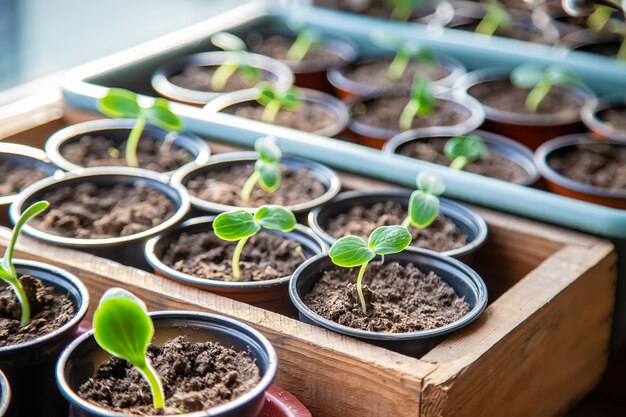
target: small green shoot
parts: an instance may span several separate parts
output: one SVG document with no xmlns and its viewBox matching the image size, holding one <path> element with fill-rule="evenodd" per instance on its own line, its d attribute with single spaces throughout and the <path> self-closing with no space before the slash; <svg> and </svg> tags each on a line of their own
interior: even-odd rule
<svg viewBox="0 0 626 417">
<path fill-rule="evenodd" d="M 377 255 L 395 254 L 402 251 L 411 243 L 412 237 L 404 226 L 382 226 L 374 230 L 370 236 L 367 244 L 362 238 L 355 236 L 350 236 L 342 237 L 333 244 L 330 250 L 329 255 L 333 263 L 338 266 L 350 268 L 360 266 L 356 286 L 362 310 L 365 315 L 367 312 L 367 307 L 362 288 L 362 281 L 367 267 L 370 261 Z"/>
<path fill-rule="evenodd" d="M 49 206 L 48 201 L 40 201 L 33 204 L 25 210 L 17 221 L 12 232 L 11 238 L 6 248 L 4 255 L 0 264 L 0 278 L 9 284 L 13 288 L 21 307 L 21 314 L 20 325 L 24 326 L 28 324 L 31 318 L 30 305 L 26 294 L 21 284 L 13 263 L 14 249 L 22 228 L 29 220 L 46 210 Z"/>
<path fill-rule="evenodd" d="M 467 136 L 456 136 L 449 139 L 444 146 L 444 153 L 447 158 L 451 160 L 450 168 L 457 170 L 462 170 L 467 163 L 480 159 L 485 159 L 489 157 L 489 151 L 484 141 L 478 135 L 469 135 Z"/>
<path fill-rule="evenodd" d="M 321 45 L 323 41 L 322 35 L 317 31 L 302 25 L 297 31 L 297 36 L 287 53 L 287 60 L 295 62 L 301 62 L 313 46 Z"/>
<path fill-rule="evenodd" d="M 407 130 L 411 129 L 415 117 L 426 117 L 433 113 L 436 107 L 436 100 L 432 91 L 429 80 L 424 75 L 417 75 L 411 89 L 409 101 L 404 108 L 399 119 L 399 126 L 401 130 Z"/>
<path fill-rule="evenodd" d="M 138 102 L 137 94 L 131 91 L 116 88 L 112 88 L 97 103 L 98 109 L 101 113 L 109 117 L 116 118 L 135 118 L 135 123 L 130 133 L 126 143 L 125 152 L 126 159 L 128 167 L 139 167 L 137 156 L 137 150 L 140 138 L 147 122 L 151 123 L 165 130 L 173 132 L 179 132 L 183 130 L 183 125 L 181 120 L 169 108 L 167 100 L 159 98 L 155 99 L 150 107 L 141 106 Z"/>
<path fill-rule="evenodd" d="M 255 143 L 255 150 L 259 156 L 255 164 L 255 170 L 243 185 L 240 195 L 242 202 L 247 203 L 255 186 L 258 183 L 264 191 L 272 193 L 279 188 L 281 181 L 280 162 L 282 157 L 282 153 L 276 142 L 276 138 L 272 136 L 268 136 L 257 139 Z"/>
<path fill-rule="evenodd" d="M 211 42 L 217 47 L 223 50 L 232 52 L 233 56 L 217 68 L 211 80 L 211 88 L 215 91 L 222 91 L 226 86 L 229 79 L 234 73 L 239 72 L 251 86 L 259 80 L 259 70 L 249 63 L 248 52 L 245 42 L 236 36 L 227 32 L 218 32 L 211 37 Z"/>
<path fill-rule="evenodd" d="M 420 62 L 430 65 L 434 65 L 437 61 L 434 52 L 430 49 L 423 46 L 417 43 L 403 40 L 386 32 L 380 31 L 376 31 L 370 37 L 373 43 L 382 48 L 388 50 L 396 52 L 394 57 L 387 70 L 387 75 L 388 79 L 394 81 L 398 80 L 402 77 L 411 61 Z"/>
<path fill-rule="evenodd" d="M 415 9 L 416 9 L 426 3 L 426 0 L 385 0 L 386 4 L 392 9 L 390 17 L 395 20 L 408 21 Z"/>
<path fill-rule="evenodd" d="M 554 85 L 565 86 L 579 86 L 580 82 L 576 75 L 565 69 L 554 66 L 549 67 L 545 69 L 534 64 L 524 64 L 516 68 L 511 72 L 510 79 L 513 85 L 519 88 L 524 88 L 531 89 L 525 101 L 525 106 L 528 111 L 532 113 L 536 113 L 541 103 L 549 93 Z"/>
<path fill-rule="evenodd" d="M 111 288 L 103 295 L 95 312 L 93 319 L 94 336 L 99 346 L 114 356 L 126 360 L 136 367 L 148 383 L 152 393 L 154 408 L 158 410 L 163 409 L 165 405 L 163 386 L 147 355 L 147 350 L 154 334 L 154 327 L 151 319 L 147 313 L 147 309 L 144 303 L 128 291 L 118 288 Z"/>
<path fill-rule="evenodd" d="M 262 229 L 277 230 L 288 232 L 294 229 L 296 225 L 296 219 L 293 213 L 289 210 L 281 206 L 273 205 L 267 205 L 259 207 L 254 214 L 242 209 L 232 211 L 223 213 L 217 216 L 213 222 L 213 227 L 215 235 L 223 240 L 230 241 L 238 241 L 232 257 L 232 272 L 234 281 L 239 281 L 241 277 L 239 262 L 242 251 L 247 241 Z"/>
<path fill-rule="evenodd" d="M 484 16 L 477 26 L 474 32 L 490 36 L 494 35 L 497 31 L 508 31 L 512 25 L 512 21 L 511 17 L 504 6 L 497 0 L 493 0 L 489 3 L 483 4 L 485 13 Z"/>
<path fill-rule="evenodd" d="M 610 7 L 602 5 L 596 5 L 593 12 L 588 16 L 586 23 L 589 28 L 594 32 L 598 33 L 605 29 L 611 18 L 613 14 L 616 10 Z"/>
<path fill-rule="evenodd" d="M 417 175 L 416 180 L 417 190 L 413 191 L 409 199 L 408 214 L 401 225 L 407 229 L 411 226 L 421 229 L 428 227 L 435 219 L 439 212 L 440 202 L 438 197 L 445 192 L 445 185 L 441 177 L 436 173 L 429 171 L 422 171 Z"/>
<path fill-rule="evenodd" d="M 261 117 L 262 121 L 269 123 L 274 123 L 279 111 L 283 108 L 290 111 L 295 111 L 299 109 L 302 103 L 300 98 L 298 89 L 293 86 L 281 91 L 275 84 L 265 81 L 256 85 L 256 87 L 259 91 L 258 103 L 265 107 Z"/>
<path fill-rule="evenodd" d="M 587 22 L 588 26 L 594 31 L 599 32 L 605 29 L 610 33 L 614 34 L 621 38 L 622 42 L 616 56 L 616 60 L 626 61 L 626 22 L 622 19 L 614 17 L 612 13 L 616 11 L 610 7 L 598 5 L 593 13 L 589 18 Z"/>
</svg>

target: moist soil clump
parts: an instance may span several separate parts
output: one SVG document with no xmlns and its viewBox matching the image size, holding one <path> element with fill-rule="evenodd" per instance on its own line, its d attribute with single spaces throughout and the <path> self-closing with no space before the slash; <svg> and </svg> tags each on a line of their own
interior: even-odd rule
<svg viewBox="0 0 626 417">
<path fill-rule="evenodd" d="M 251 52 L 271 57 L 278 60 L 285 61 L 293 66 L 309 70 L 317 68 L 322 69 L 337 65 L 341 65 L 344 61 L 341 56 L 327 49 L 322 44 L 321 46 L 313 45 L 308 51 L 302 60 L 298 62 L 290 61 L 287 57 L 288 52 L 295 39 L 286 37 L 279 35 L 272 35 L 262 41 L 260 44 L 252 46 Z"/>
<path fill-rule="evenodd" d="M 237 242 L 228 242 L 218 238 L 212 231 L 192 234 L 183 233 L 173 242 L 168 247 L 163 258 L 163 262 L 170 267 L 182 273 L 210 280 L 227 281 L 234 281 L 232 275 L 232 256 Z M 291 275 L 295 270 L 306 258 L 298 242 L 267 232 L 262 232 L 251 237 L 244 247 L 239 264 L 241 272 L 240 282 L 261 281 L 276 279 Z"/>
<path fill-rule="evenodd" d="M 66 186 L 46 193 L 42 198 L 50 202 L 50 208 L 41 216 L 35 218 L 30 222 L 35 228 L 54 235 L 82 239 L 109 238 L 133 235 L 161 224 L 175 213 L 174 205 L 164 194 L 144 184 L 139 183 L 135 185 L 119 184 L 112 186 L 102 186 L 87 182 L 72 186 Z"/>
<path fill-rule="evenodd" d="M 340 268 L 325 271 L 310 293 L 304 295 L 304 302 L 315 313 L 338 324 L 361 330 L 388 333 L 404 333 L 422 331 L 439 328 L 459 320 L 471 310 L 469 304 L 461 297 L 440 277 L 433 272 L 424 273 L 413 264 L 402 265 L 397 262 L 388 262 L 383 265 L 378 262 L 372 262 L 368 266 L 363 279 L 364 285 L 363 289 L 368 311 L 363 313 L 355 285 L 359 268 L 346 269 Z"/>
<path fill-rule="evenodd" d="M 391 59 L 378 59 L 376 60 L 365 61 L 346 67 L 343 71 L 345 77 L 353 81 L 369 86 L 383 89 L 400 86 L 410 87 L 416 75 L 420 74 L 425 76 L 432 81 L 438 81 L 451 74 L 451 70 L 438 63 L 429 64 L 421 62 L 411 61 L 399 80 L 390 80 L 387 75 L 388 68 L 392 61 Z"/>
<path fill-rule="evenodd" d="M 12 195 L 19 193 L 25 187 L 48 176 L 45 172 L 32 167 L 17 164 L 7 161 L 0 161 L 0 197 Z"/>
<path fill-rule="evenodd" d="M 0 347 L 18 345 L 30 341 L 59 329 L 76 314 L 76 307 L 67 293 L 53 286 L 47 285 L 40 280 L 24 274 L 19 279 L 29 300 L 31 311 L 31 320 L 26 326 L 20 326 L 21 306 L 12 287 L 5 285 L 0 289 Z"/>
<path fill-rule="evenodd" d="M 602 111 L 598 113 L 598 118 L 608 125 L 615 129 L 622 131 L 626 131 L 626 106 L 621 106 L 607 109 Z"/>
<path fill-rule="evenodd" d="M 192 66 L 186 68 L 178 74 L 169 77 L 169 81 L 177 86 L 191 90 L 209 92 L 230 92 L 249 88 L 253 87 L 256 83 L 268 79 L 264 71 L 258 70 L 259 75 L 261 75 L 260 79 L 256 80 L 252 82 L 238 71 L 230 76 L 225 86 L 222 90 L 214 90 L 211 86 L 212 80 L 218 66 Z"/>
<path fill-rule="evenodd" d="M 138 371 L 127 361 L 114 357 L 100 364 L 94 376 L 82 385 L 77 392 L 80 397 L 104 409 L 131 415 L 176 415 L 205 410 L 233 401 L 252 389 L 260 380 L 259 369 L 254 360 L 248 352 L 239 352 L 215 342 L 192 343 L 183 335 L 167 342 L 161 347 L 150 345 L 148 349 L 148 356 L 163 384 L 166 405 L 163 410 L 158 411 L 153 408 L 151 392 L 148 385 Z"/>
</svg>

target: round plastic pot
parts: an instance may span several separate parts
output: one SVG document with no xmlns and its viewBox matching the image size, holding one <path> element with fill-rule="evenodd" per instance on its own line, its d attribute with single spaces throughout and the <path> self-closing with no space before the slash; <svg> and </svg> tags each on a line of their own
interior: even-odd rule
<svg viewBox="0 0 626 417">
<path fill-rule="evenodd" d="M 19 165 L 30 167 L 45 172 L 48 176 L 52 176 L 59 171 L 57 167 L 50 163 L 45 154 L 42 150 L 28 146 L 11 143 L 0 143 L 0 162 L 10 162 Z M 0 196 L 0 226 L 10 227 L 9 210 L 9 206 L 18 199 L 18 194 L 12 195 Z"/>
<path fill-rule="evenodd" d="M 296 157 L 286 156 L 281 159 L 281 164 L 293 170 L 308 169 L 312 177 L 321 182 L 326 187 L 326 192 L 322 195 L 309 201 L 286 207 L 300 218 L 314 208 L 327 202 L 336 196 L 341 187 L 341 181 L 336 172 L 318 163 Z M 172 183 L 186 188 L 188 181 L 200 175 L 206 175 L 212 172 L 217 172 L 237 165 L 252 164 L 257 160 L 257 152 L 231 152 L 217 155 L 211 158 L 210 162 L 201 166 L 190 166 L 177 172 L 172 178 Z M 232 206 L 210 201 L 191 195 L 192 215 L 211 214 L 216 214 L 237 209 L 243 207 Z M 255 208 L 247 207 L 252 212 Z"/>
<path fill-rule="evenodd" d="M 5 416 L 9 406 L 11 397 L 11 393 L 9 384 L 7 379 L 5 375 L 0 370 L 0 417 Z"/>
<path fill-rule="evenodd" d="M 208 216 L 191 219 L 179 226 L 149 240 L 145 249 L 145 254 L 147 261 L 152 267 L 156 274 L 190 286 L 286 315 L 294 316 L 295 312 L 288 296 L 288 283 L 291 276 L 265 281 L 243 282 L 229 282 L 214 280 L 209 280 L 180 272 L 165 264 L 162 259 L 170 245 L 183 233 L 192 234 L 212 231 L 214 217 Z M 298 242 L 301 246 L 306 257 L 310 257 L 327 251 L 327 245 L 309 229 L 298 224 L 292 232 L 273 231 L 267 230 L 263 233 L 271 233 Z"/>
<path fill-rule="evenodd" d="M 602 112 L 611 108 L 622 108 L 626 107 L 626 100 L 622 97 L 617 97 L 603 100 L 595 99 L 589 100 L 582 109 L 582 120 L 595 137 L 602 139 L 614 140 L 622 142 L 626 142 L 626 130 L 621 130 L 616 128 L 602 120 L 600 116 Z"/>
<path fill-rule="evenodd" d="M 135 119 L 98 119 L 68 126 L 54 133 L 46 142 L 45 149 L 48 158 L 59 167 L 67 171 L 75 171 L 86 168 L 66 159 L 63 155 L 63 148 L 68 145 L 78 143 L 83 136 L 91 136 L 94 141 L 98 136 L 102 136 L 121 144 L 125 143 L 135 122 Z M 191 132 L 171 133 L 152 125 L 146 125 L 143 134 L 150 136 L 141 140 L 155 140 L 169 143 L 185 150 L 191 154 L 193 159 L 190 163 L 202 164 L 209 160 L 210 152 L 209 144 Z M 175 171 L 170 171 L 163 174 L 170 175 Z"/>
<path fill-rule="evenodd" d="M 550 155 L 565 148 L 581 144 L 610 144 L 623 147 L 626 146 L 623 142 L 607 140 L 602 141 L 598 141 L 586 134 L 573 134 L 553 139 L 545 143 L 536 150 L 535 155 L 535 163 L 540 173 L 544 177 L 550 191 L 561 195 L 606 206 L 622 209 L 626 209 L 626 191 L 612 191 L 575 181 L 562 175 L 553 169 L 547 161 Z"/>
<path fill-rule="evenodd" d="M 425 251 L 406 251 L 399 253 L 385 256 L 385 262 L 398 262 L 404 264 L 412 263 L 424 273 L 432 271 L 438 275 L 450 285 L 458 295 L 463 297 L 470 306 L 470 311 L 461 319 L 448 325 L 435 329 L 423 331 L 406 333 L 385 333 L 360 330 L 341 325 L 320 316 L 307 307 L 302 298 L 312 290 L 315 285 L 321 278 L 324 271 L 337 268 L 328 255 L 319 255 L 309 260 L 297 269 L 290 283 L 289 292 L 292 301 L 298 310 L 301 321 L 319 326 L 323 328 L 411 356 L 417 356 L 422 354 L 449 334 L 464 327 L 478 317 L 487 304 L 487 288 L 484 282 L 478 274 L 470 268 L 457 260 L 434 252 Z M 380 260 L 378 256 L 374 261 Z"/>
<path fill-rule="evenodd" d="M 189 195 L 183 187 L 169 184 L 167 176 L 143 169 L 133 168 L 109 168 L 105 167 L 84 169 L 75 173 L 66 173 L 59 179 L 46 179 L 29 186 L 20 193 L 19 198 L 10 208 L 11 219 L 15 222 L 25 208 L 37 201 L 42 200 L 44 195 L 57 189 L 68 186 L 75 186 L 81 183 L 89 182 L 104 186 L 113 186 L 117 184 L 144 184 L 164 194 L 172 203 L 176 211 L 172 216 L 159 225 L 138 233 L 127 236 L 107 238 L 85 239 L 59 236 L 39 230 L 28 224 L 23 227 L 24 233 L 41 241 L 50 244 L 84 251 L 128 265 L 145 269 L 149 268 L 142 255 L 145 242 L 150 238 L 174 226 L 182 220 L 190 209 Z"/>
<path fill-rule="evenodd" d="M 309 215 L 309 225 L 328 245 L 332 245 L 337 239 L 328 234 L 326 230 L 328 222 L 340 214 L 345 213 L 355 206 L 370 207 L 377 203 L 383 203 L 389 201 L 399 202 L 404 207 L 408 207 L 411 192 L 402 190 L 389 190 L 387 191 L 345 192 L 340 194 L 331 202 L 315 209 Z M 442 255 L 449 256 L 468 262 L 472 260 L 474 252 L 484 244 L 487 236 L 487 225 L 481 217 L 469 209 L 455 202 L 440 198 L 440 213 L 450 219 L 467 237 L 468 243 L 462 247 L 443 252 Z M 409 252 L 421 252 L 425 249 L 410 246 L 404 251 Z"/>
<path fill-rule="evenodd" d="M 259 417 L 313 417 L 309 411 L 297 398 L 287 391 L 273 384 L 266 392 L 266 397 L 265 406 Z"/>
<path fill-rule="evenodd" d="M 523 185 L 531 185 L 535 183 L 539 180 L 540 176 L 538 171 L 534 164 L 533 157 L 533 152 L 525 146 L 506 137 L 486 131 L 477 130 L 471 133 L 480 137 L 484 142 L 491 153 L 504 157 L 520 166 L 525 170 L 527 175 L 525 179 L 519 183 Z M 418 131 L 406 131 L 394 137 L 385 144 L 384 151 L 391 154 L 400 154 L 403 147 L 412 142 L 417 141 L 435 138 L 442 140 L 446 140 L 454 136 L 454 132 L 440 132 L 437 134 L 425 134 Z"/>
<path fill-rule="evenodd" d="M 89 304 L 89 297 L 86 287 L 73 275 L 61 269 L 38 262 L 19 260 L 15 260 L 14 263 L 18 276 L 29 275 L 61 290 L 71 298 L 75 305 L 76 313 L 68 322 L 58 329 L 30 341 L 16 345 L 0 347 L 0 367 L 7 377 L 11 390 L 11 399 L 10 404 L 4 415 L 10 417 L 42 416 L 51 417 L 66 417 L 68 413 L 68 405 L 56 388 L 54 370 L 56 362 L 62 350 L 74 337 L 80 323 L 86 315 Z M 4 400 L 4 386 L 2 396 Z"/>
<path fill-rule="evenodd" d="M 516 140 L 533 150 L 548 140 L 558 136 L 585 131 L 579 112 L 570 117 L 563 117 L 553 114 L 529 114 L 508 112 L 483 105 L 485 117 L 483 129 L 491 131 Z M 505 80 L 509 78 L 510 70 L 488 69 L 471 72 L 460 79 L 456 87 L 456 95 L 460 98 L 470 97 L 469 90 L 476 85 L 498 80 Z M 582 106 L 589 100 L 594 97 L 592 92 L 585 87 L 579 87 L 571 90 Z"/>
<path fill-rule="evenodd" d="M 170 81 L 171 77 L 180 73 L 190 67 L 218 67 L 236 56 L 236 52 L 222 51 L 214 51 L 187 55 L 172 61 L 158 68 L 153 75 L 151 80 L 152 86 L 159 94 L 171 100 L 191 105 L 202 106 L 225 92 L 219 91 L 204 91 L 194 90 L 176 85 Z M 249 64 L 264 74 L 264 78 L 269 81 L 285 88 L 293 84 L 294 76 L 290 69 L 283 63 L 263 55 L 249 53 L 247 55 Z"/>
<path fill-rule="evenodd" d="M 258 417 L 265 402 L 265 392 L 271 384 L 277 372 L 277 356 L 270 342 L 258 332 L 250 327 L 232 319 L 211 314 L 196 312 L 176 311 L 150 312 L 155 328 L 155 332 L 152 343 L 156 345 L 162 345 L 178 336 L 185 336 L 192 342 L 215 342 L 239 351 L 249 351 L 260 371 L 260 382 L 249 391 L 233 401 L 207 410 L 175 415 L 187 417 Z M 92 329 L 71 343 L 62 354 L 57 364 L 56 371 L 57 383 L 61 392 L 71 404 L 76 417 L 120 417 L 124 414 L 101 408 L 79 397 L 76 392 L 81 385 L 91 378 L 99 365 L 111 357 L 96 343 Z"/>
<path fill-rule="evenodd" d="M 329 137 L 334 137 L 341 133 L 348 126 L 350 117 L 346 105 L 338 99 L 326 93 L 314 90 L 300 88 L 298 91 L 302 101 L 316 104 L 324 107 L 335 117 L 335 122 L 330 125 L 312 132 L 311 133 Z M 213 100 L 204 107 L 204 110 L 209 113 L 218 113 L 230 107 L 249 102 L 255 103 L 259 96 L 259 89 L 252 88 L 224 94 Z"/>
</svg>

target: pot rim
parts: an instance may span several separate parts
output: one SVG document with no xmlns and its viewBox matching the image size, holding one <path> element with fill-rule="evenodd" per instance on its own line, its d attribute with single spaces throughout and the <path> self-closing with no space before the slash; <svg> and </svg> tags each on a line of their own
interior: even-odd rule
<svg viewBox="0 0 626 417">
<path fill-rule="evenodd" d="M 582 118 L 583 122 L 590 130 L 598 133 L 605 138 L 622 142 L 626 142 L 626 130 L 621 130 L 613 127 L 599 118 L 598 113 L 613 107 L 626 107 L 626 99 L 623 97 L 613 96 L 615 97 L 606 98 L 601 100 L 596 98 L 588 101 L 582 109 Z"/>
<path fill-rule="evenodd" d="M 4 416 L 10 404 L 11 396 L 11 389 L 7 379 L 4 373 L 0 370 L 0 416 Z"/>
<path fill-rule="evenodd" d="M 267 370 L 258 383 L 250 390 L 231 402 L 206 410 L 174 415 L 166 415 L 162 417 L 204 417 L 221 415 L 236 409 L 256 397 L 261 395 L 272 383 L 278 368 L 278 359 L 272 344 L 259 332 L 246 324 L 233 319 L 215 314 L 191 311 L 172 310 L 151 312 L 149 314 L 152 319 L 171 318 L 184 324 L 185 320 L 191 319 L 200 320 L 236 330 L 240 333 L 247 333 L 257 342 L 268 358 Z M 94 330 L 92 329 L 70 343 L 63 351 L 57 362 L 55 371 L 57 384 L 64 397 L 72 404 L 77 404 L 88 412 L 98 416 L 107 417 L 118 416 L 122 417 L 127 415 L 109 410 L 105 410 L 79 397 L 70 387 L 65 375 L 65 369 L 72 353 L 85 341 L 93 337 Z"/>
</svg>

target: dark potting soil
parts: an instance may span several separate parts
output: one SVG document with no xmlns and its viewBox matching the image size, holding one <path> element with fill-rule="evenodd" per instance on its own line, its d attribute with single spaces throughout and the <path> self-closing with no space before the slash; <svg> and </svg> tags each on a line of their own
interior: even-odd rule
<svg viewBox="0 0 626 417">
<path fill-rule="evenodd" d="M 527 171 L 519 165 L 511 160 L 491 151 L 488 157 L 469 162 L 462 170 L 510 182 L 522 182 L 528 178 Z M 449 166 L 451 162 L 445 155 L 443 150 L 446 143 L 449 138 L 427 138 L 412 141 L 400 147 L 397 153 L 441 165 Z"/>
<path fill-rule="evenodd" d="M 379 262 L 373 262 L 367 267 L 363 280 L 363 290 L 367 307 L 367 313 L 363 313 L 355 286 L 359 268 L 344 269 L 338 267 L 325 271 L 310 293 L 306 294 L 303 301 L 310 309 L 319 315 L 338 324 L 361 330 L 389 333 L 406 333 L 439 328 L 459 320 L 469 312 L 470 307 L 463 297 L 459 297 L 451 286 L 433 272 L 424 273 L 413 264 L 402 265 L 397 262 L 388 262 L 383 265 Z"/>
<path fill-rule="evenodd" d="M 186 68 L 179 73 L 168 78 L 170 82 L 180 87 L 196 91 L 214 92 L 211 86 L 213 75 L 219 66 L 192 66 Z M 218 92 L 230 92 L 249 88 L 253 87 L 256 83 L 268 79 L 264 71 L 259 70 L 259 79 L 252 82 L 237 72 L 230 76 L 224 88 Z"/>
<path fill-rule="evenodd" d="M 227 281 L 233 281 L 231 260 L 237 242 L 229 242 L 219 239 L 212 231 L 194 234 L 182 233 L 177 240 L 170 244 L 163 257 L 163 262 L 175 270 L 190 275 L 210 280 Z M 290 276 L 295 270 L 306 258 L 298 242 L 267 232 L 262 232 L 250 238 L 244 247 L 239 264 L 241 273 L 240 281 L 244 282 L 255 281 L 265 281 Z"/>
<path fill-rule="evenodd" d="M 114 166 L 127 166 L 125 155 L 125 149 L 126 141 L 115 141 L 101 135 L 95 136 L 85 135 L 76 142 L 65 145 L 61 148 L 62 155 L 71 162 L 77 165 L 85 167 Z M 139 142 L 137 152 L 137 157 L 140 167 L 159 172 L 173 171 L 192 161 L 193 157 L 191 153 L 184 149 L 171 143 L 146 137 L 142 137 Z M 113 151 L 117 155 L 112 155 Z"/>
<path fill-rule="evenodd" d="M 132 415 L 176 415 L 206 410 L 233 401 L 255 387 L 260 380 L 259 369 L 254 360 L 248 352 L 239 352 L 215 342 L 192 343 L 185 336 L 180 336 L 160 346 L 150 345 L 148 349 L 148 357 L 160 378 L 164 389 L 166 406 L 162 411 L 156 411 L 152 405 L 152 397 L 148 385 L 138 371 L 127 361 L 114 357 L 100 364 L 94 376 L 82 385 L 77 392 L 80 397 L 102 408 Z"/>
<path fill-rule="evenodd" d="M 192 195 L 204 200 L 226 205 L 244 207 L 258 207 L 268 204 L 273 204 L 285 206 L 291 206 L 310 201 L 322 195 L 327 191 L 323 183 L 313 177 L 308 169 L 293 170 L 281 164 L 281 183 L 279 188 L 271 193 L 265 192 L 257 185 L 251 193 L 250 199 L 247 203 L 243 203 L 240 198 L 240 193 L 243 185 L 252 173 L 254 168 L 252 163 L 244 163 L 234 165 L 218 171 L 196 176 L 187 182 L 186 187 Z"/>
<path fill-rule="evenodd" d="M 297 62 L 289 61 L 287 57 L 288 52 L 295 39 L 286 37 L 281 35 L 273 35 L 262 40 L 262 42 L 251 47 L 251 52 L 271 57 L 279 60 L 284 61 L 293 66 L 311 71 L 317 68 L 323 70 L 329 67 L 343 64 L 344 60 L 341 56 L 329 50 L 322 45 L 313 45 L 301 61 Z"/>
<path fill-rule="evenodd" d="M 559 173 L 575 181 L 601 188 L 616 191 L 626 191 L 626 146 L 613 145 L 599 142 L 597 143 L 581 144 L 564 148 L 555 152 L 548 156 L 548 164 Z"/>
<path fill-rule="evenodd" d="M 495 36 L 497 36 L 543 44 L 548 42 L 539 29 L 530 29 L 519 26 L 514 26 L 507 30 L 500 29 L 496 31 Z M 463 24 L 455 25 L 453 29 L 458 29 L 471 32 L 476 32 L 476 29 L 480 22 L 481 21 L 477 19 Z"/>
<path fill-rule="evenodd" d="M 70 320 L 76 313 L 76 306 L 66 293 L 55 287 L 46 285 L 41 280 L 25 275 L 19 278 L 29 301 L 31 310 L 31 321 L 26 325 L 20 327 L 21 307 L 13 288 L 4 284 L 0 290 L 0 347 L 16 345 L 24 343 L 57 330 Z"/>
<path fill-rule="evenodd" d="M 622 131 L 626 131 L 626 106 L 622 106 L 620 107 L 614 107 L 603 110 L 598 113 L 598 118 L 605 123 L 609 125 L 615 129 Z"/>
<path fill-rule="evenodd" d="M 386 19 L 390 19 L 392 9 L 385 0 L 355 0 L 315 0 L 314 2 L 317 6 L 348 11 L 348 12 L 368 15 Z M 426 4 L 416 7 L 408 20 L 413 20 L 428 16 L 435 12 L 433 5 L 436 2 L 426 2 Z"/>
<path fill-rule="evenodd" d="M 514 87 L 509 80 L 495 80 L 493 81 L 483 82 L 471 87 L 468 92 L 484 105 L 496 109 L 503 111 L 521 114 L 532 114 L 526 108 L 525 101 L 531 89 L 520 88 Z M 580 113 L 583 102 L 577 98 L 573 90 L 559 86 L 554 86 L 545 98 L 540 104 L 537 111 L 538 114 L 553 114 L 561 118 L 569 120 L 579 118 Z"/>
<path fill-rule="evenodd" d="M 50 208 L 43 215 L 30 220 L 33 227 L 54 235 L 83 239 L 108 238 L 133 235 L 159 225 L 175 213 L 175 208 L 172 202 L 162 193 L 141 183 L 134 185 L 118 184 L 114 186 L 101 186 L 87 182 L 72 186 L 65 186 L 45 194 L 42 198 L 50 202 Z"/>
<path fill-rule="evenodd" d="M 410 87 L 416 75 L 420 74 L 425 76 L 432 81 L 440 80 L 450 75 L 451 70 L 438 63 L 429 64 L 415 61 L 410 62 L 400 79 L 396 80 L 389 79 L 387 75 L 387 71 L 392 59 L 378 59 L 359 62 L 355 64 L 348 66 L 343 71 L 346 78 L 359 83 L 367 85 L 368 87 L 385 88 L 404 86 Z"/>
<path fill-rule="evenodd" d="M 395 200 L 377 203 L 368 207 L 360 205 L 353 206 L 347 212 L 336 215 L 334 219 L 330 220 L 324 229 L 328 234 L 337 239 L 350 235 L 355 235 L 367 240 L 369 235 L 378 227 L 401 224 L 407 215 L 407 208 Z M 431 225 L 424 229 L 418 229 L 410 226 L 409 231 L 413 238 L 411 246 L 433 250 L 439 252 L 447 251 L 464 246 L 467 242 L 467 236 L 448 218 L 440 214 Z"/>
<path fill-rule="evenodd" d="M 593 43 L 574 48 L 579 51 L 587 52 L 604 56 L 610 57 L 614 57 L 618 54 L 621 45 L 620 42 L 614 41 L 609 41 L 605 42 Z"/>
<path fill-rule="evenodd" d="M 0 161 L 0 197 L 12 195 L 19 193 L 24 188 L 31 184 L 48 176 L 45 172 L 32 167 L 18 164 L 8 161 Z"/>
<path fill-rule="evenodd" d="M 396 131 L 400 130 L 398 125 L 400 116 L 409 99 L 408 97 L 393 96 L 367 100 L 356 104 L 352 109 L 352 115 L 355 120 L 365 125 L 381 129 L 392 130 Z M 462 123 L 469 119 L 467 115 L 456 110 L 455 106 L 446 101 L 437 100 L 437 107 L 431 114 L 425 117 L 415 117 L 413 121 L 412 128 L 424 128 L 438 126 L 454 126 Z"/>
</svg>

